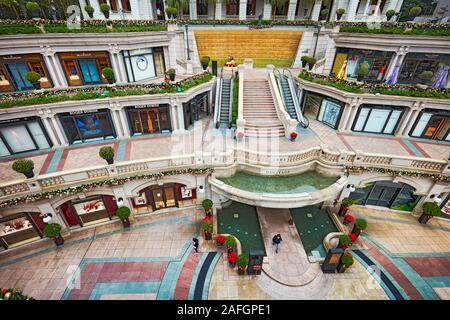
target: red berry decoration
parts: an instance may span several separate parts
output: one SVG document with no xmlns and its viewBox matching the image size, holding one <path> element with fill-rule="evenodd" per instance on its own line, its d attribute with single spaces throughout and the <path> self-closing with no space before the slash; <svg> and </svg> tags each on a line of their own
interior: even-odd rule
<svg viewBox="0 0 450 320">
<path fill-rule="evenodd" d="M 357 240 L 358 236 L 354 233 L 349 233 L 349 236 L 352 242 L 355 242 Z"/>
</svg>

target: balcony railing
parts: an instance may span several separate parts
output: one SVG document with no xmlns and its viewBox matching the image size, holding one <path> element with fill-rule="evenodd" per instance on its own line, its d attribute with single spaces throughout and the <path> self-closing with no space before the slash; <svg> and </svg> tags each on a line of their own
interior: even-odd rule
<svg viewBox="0 0 450 320">
<path fill-rule="evenodd" d="M 29 179 L 4 182 L 0 184 L 0 201 L 6 201 L 14 198 L 27 196 L 57 189 L 66 188 L 109 179 L 118 179 L 133 176 L 147 175 L 160 172 L 165 170 L 212 167 L 216 168 L 227 167 L 233 164 L 248 165 L 254 165 L 276 170 L 289 167 L 298 166 L 313 162 L 317 162 L 337 168 L 374 168 L 379 170 L 402 171 L 402 176 L 407 172 L 414 174 L 421 173 L 436 177 L 442 175 L 448 176 L 450 172 L 448 161 L 435 159 L 364 153 L 347 152 L 343 153 L 331 151 L 322 145 L 305 150 L 286 153 L 268 153 L 258 152 L 237 148 L 227 152 L 192 154 L 121 162 L 110 165 L 104 165 L 42 175 Z"/>
</svg>

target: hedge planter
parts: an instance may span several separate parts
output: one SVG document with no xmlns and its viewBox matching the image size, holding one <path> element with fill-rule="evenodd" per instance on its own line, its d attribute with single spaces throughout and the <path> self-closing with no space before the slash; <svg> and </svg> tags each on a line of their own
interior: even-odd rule
<svg viewBox="0 0 450 320">
<path fill-rule="evenodd" d="M 56 245 L 59 246 L 63 245 L 64 243 L 64 238 L 61 235 L 57 236 L 57 237 L 53 239 Z"/>
<path fill-rule="evenodd" d="M 21 159 L 14 161 L 12 165 L 12 169 L 17 172 L 24 174 L 27 178 L 33 178 L 34 176 L 34 163 L 32 160 L 24 159 Z"/>
<path fill-rule="evenodd" d="M 423 212 L 421 216 L 420 216 L 418 220 L 420 224 L 425 224 L 433 217 L 437 217 L 441 215 L 442 214 L 441 209 L 437 203 L 433 202 L 425 202 L 422 208 Z"/>
<path fill-rule="evenodd" d="M 34 89 L 38 90 L 42 87 L 41 86 L 39 79 L 40 81 L 41 76 L 39 73 L 35 72 L 27 72 L 25 76 L 26 80 L 27 80 L 33 85 Z"/>
<path fill-rule="evenodd" d="M 124 228 L 129 228 L 130 226 L 129 216 L 131 215 L 131 211 L 128 207 L 124 206 L 120 207 L 119 207 L 116 212 L 117 217 L 121 220 L 122 223 Z"/>
<path fill-rule="evenodd" d="M 90 5 L 86 5 L 84 8 L 90 18 L 93 18 L 94 14 L 94 8 Z"/>
<path fill-rule="evenodd" d="M 40 18 L 40 7 L 38 3 L 36 2 L 27 2 L 26 4 L 26 8 L 29 14 L 30 18 L 36 19 L 34 18 Z"/>
</svg>

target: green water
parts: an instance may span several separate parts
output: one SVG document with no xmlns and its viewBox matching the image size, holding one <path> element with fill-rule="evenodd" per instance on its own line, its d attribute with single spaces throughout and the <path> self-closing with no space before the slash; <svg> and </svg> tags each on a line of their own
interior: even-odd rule
<svg viewBox="0 0 450 320">
<path fill-rule="evenodd" d="M 331 185 L 337 181 L 338 177 L 332 177 L 324 176 L 314 171 L 309 171 L 298 175 L 288 176 L 259 176 L 240 171 L 233 176 L 219 179 L 225 183 L 236 188 L 252 192 L 267 193 L 291 193 L 312 192 L 323 189 Z"/>
<path fill-rule="evenodd" d="M 329 216 L 326 211 L 320 209 L 320 208 L 312 206 L 290 209 L 291 214 L 303 244 L 304 248 L 308 255 L 311 255 L 311 251 L 316 250 L 320 252 L 323 257 L 324 255 L 323 240 L 326 235 L 332 232 L 337 232 L 338 230 Z"/>
<path fill-rule="evenodd" d="M 262 250 L 265 252 L 264 244 L 260 229 L 256 208 L 252 206 L 237 202 L 233 202 L 230 206 L 222 209 L 218 214 L 218 233 L 231 234 L 238 238 L 241 243 L 243 253 L 249 254 L 250 249 Z M 234 214 L 238 214 L 238 218 L 234 218 Z"/>
</svg>

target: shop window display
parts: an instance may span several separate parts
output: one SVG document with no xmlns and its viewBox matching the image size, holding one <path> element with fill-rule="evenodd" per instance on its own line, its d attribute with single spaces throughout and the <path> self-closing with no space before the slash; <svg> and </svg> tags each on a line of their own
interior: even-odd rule
<svg viewBox="0 0 450 320">
<path fill-rule="evenodd" d="M 23 244 L 37 240 L 38 240 L 43 236 L 39 230 L 33 223 L 30 216 L 27 214 L 25 215 L 1 222 L 0 223 L 0 237 L 3 247 L 10 248 Z"/>
<path fill-rule="evenodd" d="M 400 69 L 398 80 L 399 83 L 412 84 L 420 83 L 426 85 L 433 85 L 440 77 L 445 68 L 450 66 L 450 55 L 438 54 L 409 53 L 405 57 L 404 61 Z M 446 78 L 446 79 L 439 81 L 445 84 L 448 82 L 448 68 Z"/>
<path fill-rule="evenodd" d="M 394 134 L 397 126 L 403 112 L 403 108 L 386 106 L 368 105 L 362 105 L 359 110 L 353 127 L 353 131 L 375 133 L 390 134 Z"/>
<path fill-rule="evenodd" d="M 416 137 L 428 139 L 446 141 L 450 141 L 450 112 L 444 110 L 440 110 L 424 109 L 420 114 L 411 132 L 411 137 Z"/>
<path fill-rule="evenodd" d="M 316 119 L 321 122 L 335 129 L 338 127 L 341 115 L 343 111 L 343 103 L 337 100 L 332 99 L 322 95 L 309 92 L 305 91 L 305 94 L 303 95 L 302 108 L 303 112 L 313 114 Z"/>
</svg>

